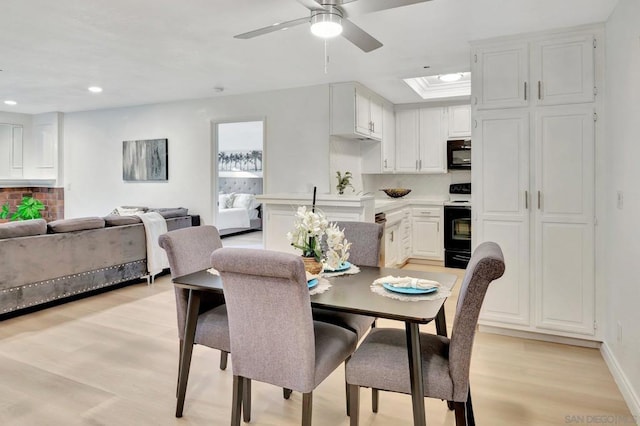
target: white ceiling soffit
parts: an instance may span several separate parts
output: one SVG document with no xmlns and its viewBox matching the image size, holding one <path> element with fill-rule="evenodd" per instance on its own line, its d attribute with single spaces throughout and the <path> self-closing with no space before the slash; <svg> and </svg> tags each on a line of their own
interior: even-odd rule
<svg viewBox="0 0 640 426">
<path fill-rule="evenodd" d="M 429 65 L 429 75 L 470 69 L 470 40 L 552 29 L 606 21 L 617 0 L 437 0 L 367 14 L 353 18 L 355 24 L 384 44 L 381 48 L 366 54 L 343 37 L 327 41 L 328 73 L 324 72 L 325 42 L 311 34 L 307 24 L 247 40 L 233 39 L 235 34 L 303 16 L 309 11 L 295 0 L 120 0 L 98 1 L 66 0 L 3 0 L 0 18 L 0 101 L 15 100 L 17 105 L 0 104 L 0 110 L 27 113 L 40 113 L 52 111 L 71 112 L 266 91 L 345 81 L 358 81 L 396 104 L 418 102 L 422 99 L 403 82 L 403 78 L 422 76 Z M 97 95 L 87 91 L 90 86 L 100 86 L 105 90 Z M 216 92 L 215 87 L 224 87 L 224 92 Z"/>
</svg>

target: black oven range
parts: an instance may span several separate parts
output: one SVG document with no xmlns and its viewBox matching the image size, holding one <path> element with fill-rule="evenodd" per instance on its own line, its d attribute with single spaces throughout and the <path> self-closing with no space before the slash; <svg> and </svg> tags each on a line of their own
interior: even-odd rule
<svg viewBox="0 0 640 426">
<path fill-rule="evenodd" d="M 471 183 L 450 184 L 450 201 L 444 203 L 444 238 L 445 260 L 445 267 L 460 268 L 465 269 L 471 257 L 471 204 L 470 200 L 471 190 Z"/>
</svg>

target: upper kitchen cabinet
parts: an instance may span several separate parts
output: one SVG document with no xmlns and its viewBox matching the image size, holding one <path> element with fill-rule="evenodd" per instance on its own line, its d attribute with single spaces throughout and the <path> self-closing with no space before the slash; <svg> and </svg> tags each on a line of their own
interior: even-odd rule
<svg viewBox="0 0 640 426">
<path fill-rule="evenodd" d="M 537 105 L 552 105 L 576 103 L 593 102 L 596 91 L 594 80 L 594 50 L 596 43 L 593 34 L 573 37 L 567 37 L 542 41 L 534 44 L 532 51 L 532 76 L 535 83 L 535 94 L 534 99 Z"/>
<path fill-rule="evenodd" d="M 472 101 L 478 109 L 519 107 L 528 106 L 528 45 L 524 43 L 512 43 L 493 46 L 477 47 L 472 50 Z"/>
<path fill-rule="evenodd" d="M 331 85 L 330 95 L 331 109 L 331 135 L 347 138 L 381 140 L 383 136 L 383 107 L 384 99 L 357 83 L 340 83 Z"/>
<path fill-rule="evenodd" d="M 383 131 L 382 140 L 379 142 L 371 140 L 366 140 L 361 142 L 360 149 L 362 161 L 362 172 L 370 174 L 393 173 L 395 169 L 395 115 L 392 103 L 384 102 L 382 111 L 383 117 Z"/>
<path fill-rule="evenodd" d="M 396 112 L 396 172 L 411 173 L 446 173 L 446 152 L 445 148 L 447 135 L 446 128 L 447 108 L 422 108 L 418 109 L 401 110 Z"/>
<path fill-rule="evenodd" d="M 23 126 L 14 124 L 0 124 L 0 179 L 19 179 L 23 178 Z"/>
<path fill-rule="evenodd" d="M 593 102 L 597 90 L 595 84 L 594 50 L 596 46 L 596 40 L 593 34 L 578 33 L 574 35 L 557 35 L 541 36 L 527 42 L 521 41 L 477 44 L 472 51 L 472 101 L 478 110 L 519 107 L 567 104 Z"/>
<path fill-rule="evenodd" d="M 448 135 L 450 139 L 465 137 L 471 137 L 471 105 L 459 105 L 457 106 L 452 106 L 448 107 Z"/>
</svg>

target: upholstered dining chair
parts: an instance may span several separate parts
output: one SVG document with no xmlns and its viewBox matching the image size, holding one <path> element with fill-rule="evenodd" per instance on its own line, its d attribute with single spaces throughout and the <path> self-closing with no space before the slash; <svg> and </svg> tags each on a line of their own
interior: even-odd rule
<svg viewBox="0 0 640 426">
<path fill-rule="evenodd" d="M 478 318 L 482 303 L 490 283 L 503 275 L 505 266 L 502 251 L 496 243 L 486 242 L 478 246 L 472 255 L 461 286 L 452 331 L 451 338 L 427 333 L 420 333 L 420 343 L 425 397 L 437 398 L 453 402 L 457 426 L 475 425 L 471 400 L 469 381 L 469 373 L 472 347 Z M 375 328 L 367 336 L 353 355 L 346 367 L 346 375 L 350 396 L 350 426 L 357 426 L 359 415 L 359 388 L 364 387 L 408 394 L 411 393 L 405 329 L 393 329 Z"/>
<path fill-rule="evenodd" d="M 235 248 L 222 248 L 211 255 L 212 264 L 221 274 L 228 312 L 231 350 L 233 355 L 233 386 L 232 425 L 240 425 L 240 412 L 249 409 L 246 401 L 242 402 L 243 388 L 256 380 L 303 393 L 302 426 L 311 426 L 312 391 L 332 372 L 352 354 L 358 342 L 355 333 L 333 324 L 313 321 L 309 293 L 302 258 L 292 254 L 262 250 Z"/>
<path fill-rule="evenodd" d="M 217 229 L 213 226 L 196 226 L 171 231 L 159 236 L 159 244 L 167 253 L 172 278 L 203 270 L 211 267 L 211 253 L 223 246 Z M 220 368 L 226 370 L 228 354 L 230 349 L 227 313 L 224 298 L 221 294 L 207 293 L 202 295 L 194 340 L 194 344 L 200 344 L 221 351 Z M 177 313 L 178 332 L 180 343 L 180 359 L 182 359 L 182 351 L 187 350 L 189 356 L 185 358 L 190 360 L 193 346 L 183 348 L 185 323 L 188 304 L 189 290 L 175 287 L 175 293 Z M 190 364 L 186 366 L 186 377 L 181 381 L 180 372 L 178 378 L 178 406 L 175 413 L 179 418 L 182 412 Z"/>
<path fill-rule="evenodd" d="M 382 224 L 370 222 L 344 221 L 337 221 L 336 223 L 341 230 L 344 230 L 345 238 L 352 243 L 349 253 L 350 253 L 348 261 L 357 266 L 378 266 L 380 257 L 381 241 L 384 232 L 384 228 Z M 326 322 L 341 326 L 351 330 L 357 334 L 358 340 L 364 335 L 375 322 L 375 318 L 363 315 L 334 312 L 328 310 L 317 308 L 312 309 L 314 320 Z"/>
</svg>

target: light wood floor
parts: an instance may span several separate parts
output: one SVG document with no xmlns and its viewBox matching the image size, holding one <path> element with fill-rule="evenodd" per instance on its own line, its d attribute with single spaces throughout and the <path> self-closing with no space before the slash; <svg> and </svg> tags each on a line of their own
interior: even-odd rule
<svg viewBox="0 0 640 426">
<path fill-rule="evenodd" d="M 232 375 L 231 366 L 225 371 L 218 370 L 219 352 L 201 347 L 195 348 L 183 419 L 174 418 L 177 354 L 174 295 L 167 275 L 151 286 L 141 283 L 49 309 L 0 322 L 0 426 L 81 425 L 229 425 Z M 598 415 L 631 416 L 598 350 L 478 333 L 475 343 L 471 369 L 471 379 L 477 425 L 498 426 L 567 424 L 581 416 Z M 252 425 L 277 426 L 300 425 L 301 395 L 294 393 L 290 400 L 283 400 L 280 389 L 254 382 Z M 317 426 L 347 426 L 349 421 L 344 412 L 344 370 L 340 367 L 314 393 L 313 424 Z M 395 426 L 412 424 L 410 396 L 382 392 L 380 410 L 375 415 L 370 412 L 370 391 L 362 390 L 361 426 Z M 453 415 L 440 400 L 426 400 L 428 425 L 454 425 Z M 446 303 L 448 323 L 452 324 L 456 294 Z M 379 321 L 379 326 L 402 327 L 397 322 Z M 430 267 L 411 265 L 417 269 Z"/>
</svg>

